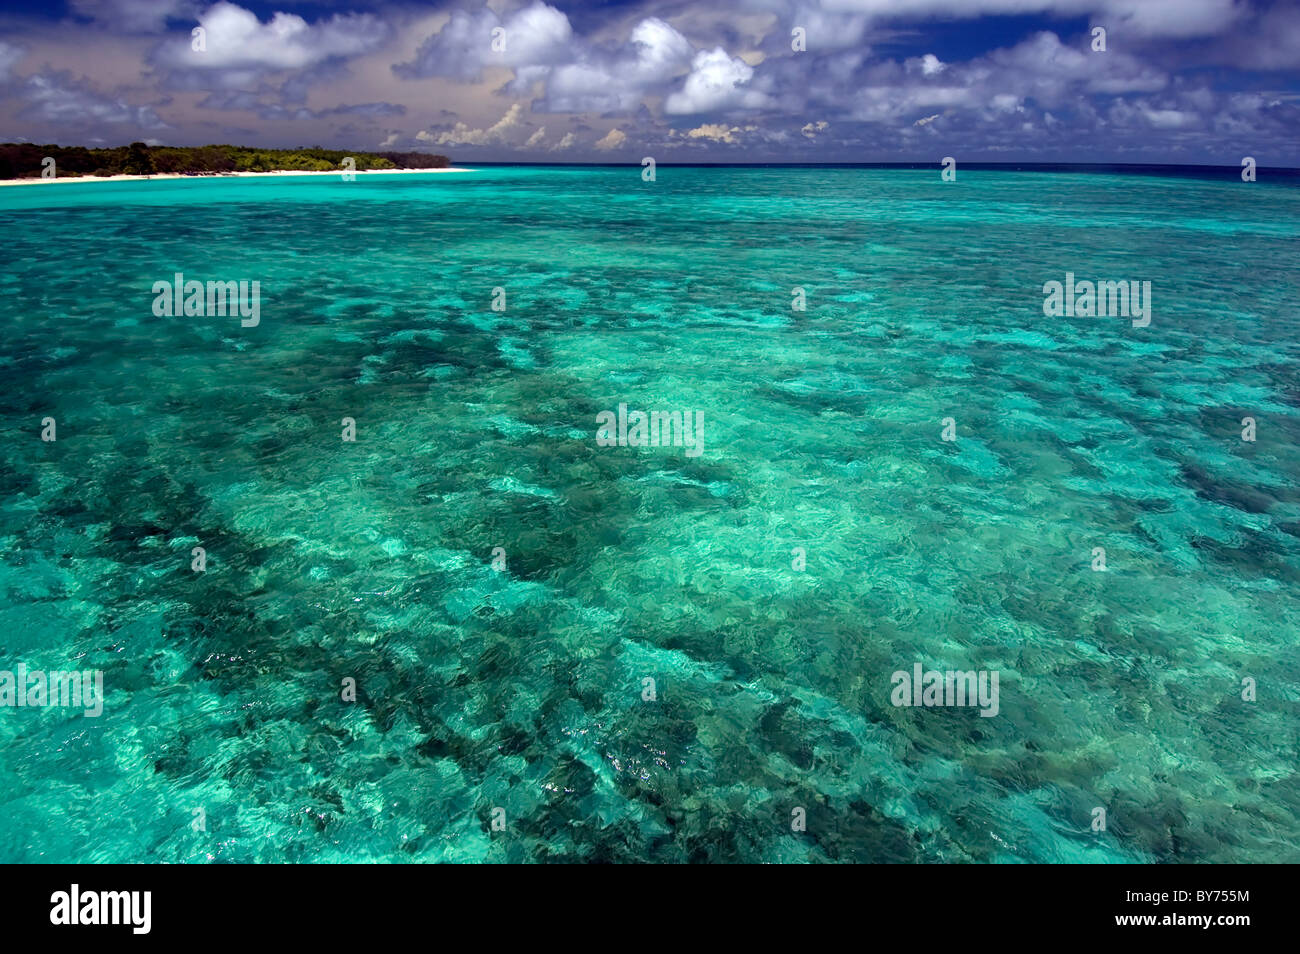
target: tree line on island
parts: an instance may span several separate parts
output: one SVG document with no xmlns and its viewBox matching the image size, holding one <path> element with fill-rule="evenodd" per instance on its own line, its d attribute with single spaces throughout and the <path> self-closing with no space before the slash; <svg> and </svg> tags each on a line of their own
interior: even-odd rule
<svg viewBox="0 0 1300 954">
<path fill-rule="evenodd" d="M 343 161 L 350 156 L 354 161 L 356 170 L 443 168 L 449 166 L 449 157 L 421 152 L 362 152 L 327 149 L 317 146 L 292 149 L 271 149 L 226 145 L 209 145 L 197 147 L 149 146 L 141 141 L 126 146 L 103 148 L 16 143 L 0 144 L 0 179 L 39 178 L 48 166 L 47 157 L 54 160 L 53 169 L 57 177 L 172 174 L 209 175 L 237 172 L 304 171 L 346 171 Z"/>
</svg>

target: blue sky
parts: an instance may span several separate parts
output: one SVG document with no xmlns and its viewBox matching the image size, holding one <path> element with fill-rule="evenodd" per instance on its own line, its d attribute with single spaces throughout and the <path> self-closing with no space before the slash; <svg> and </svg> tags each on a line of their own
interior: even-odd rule
<svg viewBox="0 0 1300 954">
<path fill-rule="evenodd" d="M 41 5 L 0 0 L 0 139 L 94 145 L 136 141 L 186 145 L 219 142 L 273 146 L 309 145 L 442 152 L 463 163 L 494 160 L 715 162 L 992 161 L 1144 162 L 1237 164 L 1248 154 L 1266 166 L 1300 166 L 1300 3 L 1271 0 L 731 0 L 725 3 L 659 0 L 406 3 L 147 0 L 66 0 Z"/>
</svg>

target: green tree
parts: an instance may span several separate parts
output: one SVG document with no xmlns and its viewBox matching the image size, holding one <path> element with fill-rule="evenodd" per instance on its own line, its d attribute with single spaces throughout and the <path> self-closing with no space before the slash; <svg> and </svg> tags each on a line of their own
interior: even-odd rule
<svg viewBox="0 0 1300 954">
<path fill-rule="evenodd" d="M 127 155 L 123 164 L 123 172 L 129 175 L 152 175 L 155 171 L 154 162 L 147 145 L 142 142 L 132 142 L 128 148 Z"/>
</svg>

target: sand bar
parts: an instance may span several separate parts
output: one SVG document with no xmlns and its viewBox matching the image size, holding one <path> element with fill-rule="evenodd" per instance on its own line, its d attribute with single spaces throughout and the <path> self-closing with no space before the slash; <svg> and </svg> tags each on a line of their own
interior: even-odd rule
<svg viewBox="0 0 1300 954">
<path fill-rule="evenodd" d="M 46 185 L 63 183 L 160 180 L 171 179 L 207 179 L 237 177 L 318 176 L 342 176 L 345 170 L 310 171 L 288 170 L 277 170 L 266 172 L 243 171 L 207 174 L 168 173 L 149 175 L 129 175 L 121 174 L 100 177 L 91 175 L 53 178 L 29 178 L 0 180 L 0 186 L 33 185 Z M 409 174 L 471 172 L 476 170 L 460 167 L 441 167 L 443 168 L 408 169 L 356 170 L 354 174 L 360 176 L 395 174 Z"/>
</svg>

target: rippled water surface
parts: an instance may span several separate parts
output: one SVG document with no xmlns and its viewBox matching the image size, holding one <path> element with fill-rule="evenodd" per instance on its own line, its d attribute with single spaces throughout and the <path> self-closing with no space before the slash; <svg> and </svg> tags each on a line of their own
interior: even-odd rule
<svg viewBox="0 0 1300 954">
<path fill-rule="evenodd" d="M 60 709 L 0 708 L 0 861 L 1300 861 L 1300 189 L 1270 184 L 1100 175 L 914 171 L 660 168 L 654 184 L 632 169 L 497 169 L 439 175 L 60 184 L 0 189 L 7 257 L 0 265 L 0 668 L 102 669 L 107 702 L 99 719 Z M 892 672 L 924 667 L 999 672 L 1000 711 L 892 706 Z M 155 317 L 151 287 L 174 276 L 261 282 L 260 324 L 229 317 Z M 1151 281 L 1152 320 L 1043 316 L 1044 282 L 1080 278 Z M 703 412 L 703 450 L 597 446 L 596 415 L 619 407 Z M 206 548 L 207 572 L 190 569 L 194 546 Z M 41 441 L 43 418 L 57 420 L 57 441 Z"/>
</svg>

